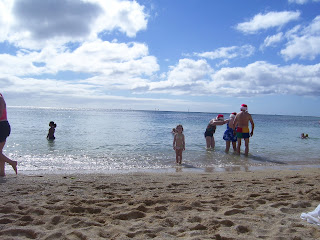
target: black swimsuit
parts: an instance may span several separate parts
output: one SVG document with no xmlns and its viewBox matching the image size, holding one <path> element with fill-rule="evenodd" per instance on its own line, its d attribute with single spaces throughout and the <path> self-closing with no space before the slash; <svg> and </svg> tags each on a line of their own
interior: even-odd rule
<svg viewBox="0 0 320 240">
<path fill-rule="evenodd" d="M 11 130 L 10 125 L 8 121 L 0 121 L 0 142 L 2 142 L 6 141 L 6 139 L 10 134 Z"/>
<path fill-rule="evenodd" d="M 208 137 L 213 137 L 214 132 L 215 134 L 216 126 L 214 126 L 208 125 L 208 126 L 205 133 L 204 134 L 205 137 L 210 136 Z"/>
</svg>

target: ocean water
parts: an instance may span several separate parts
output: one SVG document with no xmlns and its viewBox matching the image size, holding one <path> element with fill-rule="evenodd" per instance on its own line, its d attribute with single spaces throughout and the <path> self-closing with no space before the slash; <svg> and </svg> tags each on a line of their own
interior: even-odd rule
<svg viewBox="0 0 320 240">
<path fill-rule="evenodd" d="M 8 107 L 8 116 L 11 127 L 11 134 L 4 149 L 5 155 L 19 162 L 18 169 L 21 174 L 70 173 L 101 173 L 139 171 L 217 171 L 248 170 L 271 167 L 276 168 L 284 167 L 293 168 L 304 166 L 320 167 L 320 117 L 261 115 L 252 114 L 255 124 L 254 134 L 250 141 L 250 152 L 249 157 L 234 155 L 231 149 L 229 154 L 225 154 L 225 142 L 222 137 L 227 125 L 218 126 L 215 134 L 216 146 L 215 150 L 207 151 L 205 145 L 204 132 L 209 120 L 215 117 L 217 113 L 172 112 L 92 109 L 74 109 L 15 107 Z M 183 152 L 183 165 L 178 168 L 175 163 L 175 153 L 172 147 L 173 136 L 170 131 L 178 124 L 183 124 L 187 150 Z M 57 126 L 55 134 L 56 139 L 52 142 L 46 139 L 50 121 L 56 122 Z M 299 139 L 302 132 L 309 134 L 309 139 Z M 13 171 L 7 165 L 7 172 Z M 223 113 L 227 118 L 230 113 Z M 244 151 L 244 142 L 241 150 Z"/>
</svg>

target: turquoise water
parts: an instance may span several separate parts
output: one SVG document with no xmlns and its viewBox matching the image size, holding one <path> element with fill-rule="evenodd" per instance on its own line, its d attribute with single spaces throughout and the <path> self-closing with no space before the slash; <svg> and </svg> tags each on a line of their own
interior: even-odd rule
<svg viewBox="0 0 320 240">
<path fill-rule="evenodd" d="M 320 117 L 253 115 L 255 126 L 254 136 L 250 140 L 250 156 L 248 157 L 234 155 L 233 153 L 225 154 L 225 142 L 222 137 L 227 125 L 217 127 L 215 135 L 216 147 L 214 151 L 207 151 L 205 147 L 205 139 L 203 135 L 208 122 L 218 114 L 214 113 L 169 112 L 153 111 L 106 110 L 88 109 L 60 109 L 8 107 L 8 116 L 12 131 L 4 150 L 6 155 L 19 162 L 19 172 L 28 174 L 39 173 L 87 172 L 142 171 L 222 171 L 236 169 L 250 169 L 281 166 L 294 167 L 301 165 L 320 166 L 320 152 L 319 148 L 320 138 Z M 178 169 L 175 164 L 175 154 L 172 148 L 173 137 L 170 130 L 178 124 L 183 124 L 186 143 L 186 150 L 183 154 L 183 167 Z M 57 123 L 56 134 L 56 141 L 46 141 L 50 120 Z M 310 139 L 300 139 L 299 137 L 302 132 L 309 134 Z M 226 112 L 222 114 L 229 116 Z M 10 167 L 6 168 L 11 171 Z"/>
</svg>

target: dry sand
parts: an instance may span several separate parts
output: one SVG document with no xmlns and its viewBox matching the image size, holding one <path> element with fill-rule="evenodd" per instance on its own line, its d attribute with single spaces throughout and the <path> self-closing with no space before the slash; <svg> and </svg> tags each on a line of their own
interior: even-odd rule
<svg viewBox="0 0 320 240">
<path fill-rule="evenodd" d="M 82 239 L 229 239 L 296 239 L 320 239 L 320 228 L 300 219 L 301 213 L 313 211 L 320 203 L 320 169 L 307 169 L 299 171 L 292 171 L 270 170 L 254 172 L 196 173 L 177 173 L 155 174 L 143 173 L 96 175 L 54 175 L 44 176 L 10 175 L 5 178 L 0 179 L 1 190 L 0 221 L 0 240 L 19 239 Z"/>
</svg>

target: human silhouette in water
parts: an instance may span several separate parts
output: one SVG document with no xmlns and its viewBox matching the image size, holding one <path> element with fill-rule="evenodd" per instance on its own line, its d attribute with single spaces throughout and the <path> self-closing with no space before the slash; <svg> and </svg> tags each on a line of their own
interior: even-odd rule
<svg viewBox="0 0 320 240">
<path fill-rule="evenodd" d="M 53 140 L 55 139 L 54 132 L 55 134 L 55 129 L 57 125 L 52 120 L 49 124 L 49 128 L 50 127 L 47 135 L 47 139 L 49 140 Z"/>
</svg>

